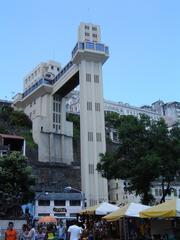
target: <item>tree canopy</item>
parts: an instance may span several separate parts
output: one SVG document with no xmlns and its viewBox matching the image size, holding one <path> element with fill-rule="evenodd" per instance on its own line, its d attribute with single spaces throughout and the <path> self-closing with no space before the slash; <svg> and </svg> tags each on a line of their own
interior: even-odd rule
<svg viewBox="0 0 180 240">
<path fill-rule="evenodd" d="M 123 179 L 129 181 L 128 190 L 133 191 L 142 197 L 142 202 L 148 205 L 153 198 L 151 192 L 152 182 L 158 179 L 161 180 L 163 195 L 161 201 L 165 201 L 165 196 L 171 191 L 171 184 L 174 180 L 178 170 L 180 169 L 180 128 L 177 126 L 169 130 L 163 119 L 158 121 L 152 120 L 148 116 L 144 115 L 137 117 L 130 115 L 124 117 L 114 113 L 106 115 L 106 123 L 108 123 L 108 127 L 116 128 L 118 132 L 120 141 L 119 142 L 118 150 L 114 153 L 107 152 L 106 154 L 102 154 L 100 163 L 97 164 L 97 169 L 102 175 L 108 179 Z"/>
<path fill-rule="evenodd" d="M 27 161 L 26 157 L 22 155 L 18 152 L 12 152 L 11 154 L 6 156 L 0 157 L 0 217 L 20 217 L 22 213 L 21 210 L 21 205 L 29 202 L 34 199 L 34 192 L 33 187 L 35 183 L 35 181 L 31 174 L 31 168 L 27 165 Z"/>
</svg>

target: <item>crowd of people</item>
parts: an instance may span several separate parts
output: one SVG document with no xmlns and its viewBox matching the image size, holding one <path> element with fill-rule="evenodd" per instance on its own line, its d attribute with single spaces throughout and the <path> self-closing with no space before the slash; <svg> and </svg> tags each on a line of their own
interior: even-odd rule
<svg viewBox="0 0 180 240">
<path fill-rule="evenodd" d="M 14 226 L 13 222 L 9 222 L 7 230 L 5 232 L 5 240 L 78 240 L 82 239 L 84 230 L 83 226 L 79 226 L 79 224 L 75 221 L 71 222 L 71 225 L 67 227 L 65 226 L 64 222 L 60 221 L 59 220 L 58 224 L 50 224 L 52 223 L 46 224 L 37 224 L 36 228 L 34 224 L 23 224 L 21 231 L 19 233 L 14 227 Z M 91 237 L 89 238 L 83 238 L 86 239 L 93 240 L 95 239 Z"/>
<path fill-rule="evenodd" d="M 58 221 L 56 225 L 51 223 L 45 224 L 46 223 L 37 224 L 36 227 L 32 224 L 26 225 L 28 224 L 23 224 L 21 231 L 19 232 L 15 230 L 13 222 L 9 222 L 7 230 L 5 232 L 5 240 L 102 240 L 119 239 L 120 235 L 118 231 L 117 232 L 118 226 L 114 223 L 107 223 L 106 221 L 100 220 L 91 219 L 87 219 L 84 221 L 74 221 L 66 225 L 64 221 Z M 150 226 L 147 221 L 147 223 L 142 225 L 135 221 L 129 220 L 125 222 L 128 226 L 128 235 L 127 239 L 136 240 L 147 240 L 156 239 L 160 240 L 169 239 L 176 239 L 165 235 L 155 235 L 151 236 L 150 231 Z M 140 228 L 137 227 L 140 226 Z"/>
</svg>

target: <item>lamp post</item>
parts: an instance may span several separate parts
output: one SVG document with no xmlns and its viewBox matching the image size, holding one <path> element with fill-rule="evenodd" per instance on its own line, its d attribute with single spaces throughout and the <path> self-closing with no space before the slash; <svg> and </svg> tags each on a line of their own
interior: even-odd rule
<svg viewBox="0 0 180 240">
<path fill-rule="evenodd" d="M 35 200 L 34 211 L 34 216 L 35 218 L 36 210 L 36 200 L 37 202 L 40 198 L 40 197 L 44 195 L 45 196 L 46 196 L 50 193 L 48 192 L 41 192 L 39 195 L 35 196 Z"/>
<path fill-rule="evenodd" d="M 68 192 L 72 191 L 72 190 L 80 193 L 82 198 L 82 209 L 86 208 L 85 207 L 85 195 L 81 190 L 74 188 L 70 186 L 68 186 L 63 189 Z"/>
</svg>

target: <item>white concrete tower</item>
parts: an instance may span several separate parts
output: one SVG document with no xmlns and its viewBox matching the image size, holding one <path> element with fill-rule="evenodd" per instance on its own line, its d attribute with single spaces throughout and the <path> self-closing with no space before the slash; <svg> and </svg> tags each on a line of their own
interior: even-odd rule
<svg viewBox="0 0 180 240">
<path fill-rule="evenodd" d="M 98 173 L 96 169 L 100 153 L 105 153 L 106 148 L 105 137 L 104 111 L 103 98 L 103 89 L 102 66 L 107 59 L 109 54 L 108 51 L 108 47 L 101 43 L 100 42 L 100 27 L 96 25 L 81 23 L 78 32 L 79 33 L 78 42 L 72 54 L 72 61 L 79 66 L 80 99 L 80 119 L 81 141 L 81 171 L 82 191 L 84 192 L 87 199 L 87 205 L 93 205 L 103 201 L 108 201 L 107 181 Z"/>
</svg>

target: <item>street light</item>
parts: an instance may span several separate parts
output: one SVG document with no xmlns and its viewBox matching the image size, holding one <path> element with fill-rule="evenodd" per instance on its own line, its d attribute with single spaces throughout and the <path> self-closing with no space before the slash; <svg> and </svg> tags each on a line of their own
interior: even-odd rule
<svg viewBox="0 0 180 240">
<path fill-rule="evenodd" d="M 39 200 L 40 196 L 44 195 L 48 195 L 50 193 L 48 192 L 41 192 L 36 198 L 35 196 L 35 200 Z"/>
<path fill-rule="evenodd" d="M 82 209 L 86 208 L 85 207 L 85 195 L 81 190 L 74 188 L 70 186 L 68 186 L 64 188 L 64 192 L 65 191 L 69 192 L 73 190 L 74 191 L 81 193 L 82 201 Z"/>
</svg>

